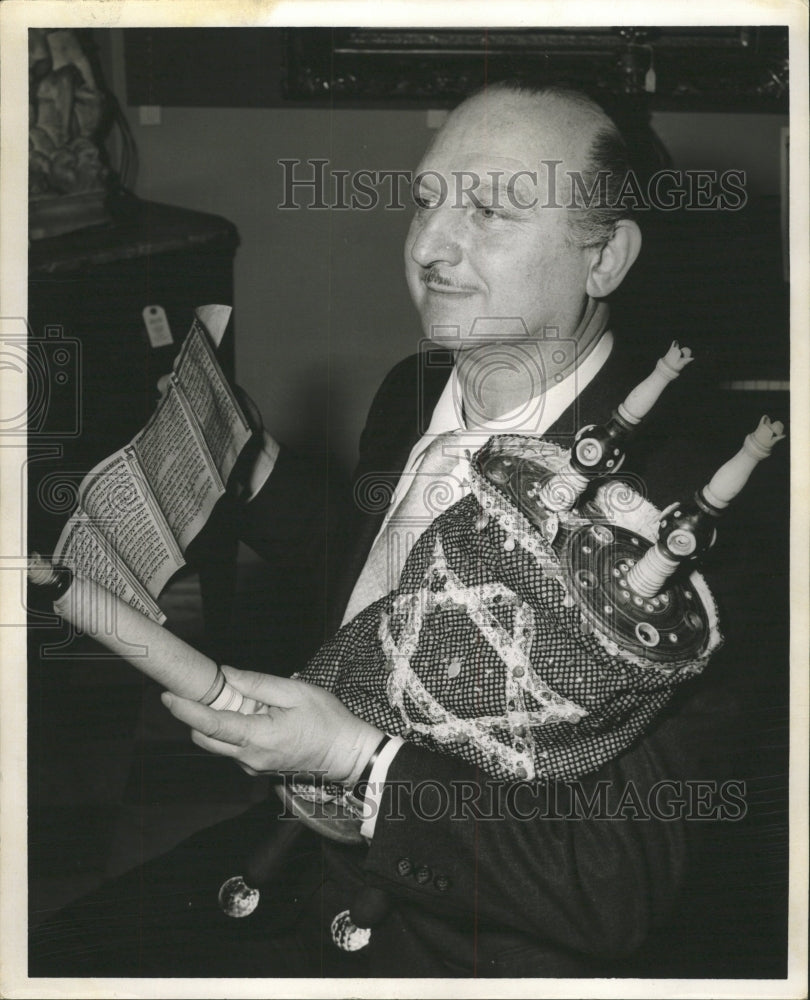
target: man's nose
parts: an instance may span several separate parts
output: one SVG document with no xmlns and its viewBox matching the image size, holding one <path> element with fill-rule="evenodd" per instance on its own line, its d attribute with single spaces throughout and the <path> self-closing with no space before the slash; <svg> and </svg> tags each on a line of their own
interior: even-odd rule
<svg viewBox="0 0 810 1000">
<path fill-rule="evenodd" d="M 443 205 L 423 210 L 421 217 L 415 221 L 416 234 L 411 246 L 411 258 L 421 266 L 426 268 L 439 263 L 454 265 L 460 263 L 462 256 L 462 249 L 457 228 L 463 213 L 458 211 L 454 213 L 450 205 Z"/>
</svg>

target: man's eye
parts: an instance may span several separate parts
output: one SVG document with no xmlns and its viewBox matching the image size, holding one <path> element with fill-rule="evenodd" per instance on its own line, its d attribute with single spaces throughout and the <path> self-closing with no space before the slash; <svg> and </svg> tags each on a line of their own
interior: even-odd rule
<svg viewBox="0 0 810 1000">
<path fill-rule="evenodd" d="M 438 198 L 434 195 L 427 193 L 414 192 L 414 201 L 417 208 L 422 209 L 429 209 L 435 207 L 438 203 Z"/>
<path fill-rule="evenodd" d="M 503 217 L 503 213 L 497 209 L 491 206 L 479 206 L 477 210 L 478 217 L 485 221 L 490 221 L 500 219 Z"/>
</svg>

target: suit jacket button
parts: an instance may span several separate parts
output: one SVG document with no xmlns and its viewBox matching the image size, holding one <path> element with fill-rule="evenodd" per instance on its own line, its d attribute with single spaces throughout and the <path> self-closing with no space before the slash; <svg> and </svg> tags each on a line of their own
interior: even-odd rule
<svg viewBox="0 0 810 1000">
<path fill-rule="evenodd" d="M 444 892 L 448 890 L 452 886 L 451 880 L 447 875 L 439 873 L 434 880 L 434 884 L 437 890 Z"/>
<path fill-rule="evenodd" d="M 413 871 L 413 864 L 409 858 L 402 858 L 398 860 L 396 868 L 399 876 L 403 877 L 407 877 L 411 875 Z"/>
<path fill-rule="evenodd" d="M 433 876 L 431 868 L 426 865 L 422 865 L 415 871 L 415 879 L 418 884 L 423 885 L 429 883 Z"/>
</svg>

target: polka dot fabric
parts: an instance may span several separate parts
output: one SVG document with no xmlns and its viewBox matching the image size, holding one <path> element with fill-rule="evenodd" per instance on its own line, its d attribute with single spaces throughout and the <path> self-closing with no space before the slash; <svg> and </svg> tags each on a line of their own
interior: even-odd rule
<svg viewBox="0 0 810 1000">
<path fill-rule="evenodd" d="M 353 712 L 382 729 L 444 754 L 456 755 L 503 780 L 572 779 L 595 770 L 624 751 L 649 726 L 682 681 L 703 666 L 702 662 L 683 669 L 662 670 L 613 655 L 583 622 L 563 583 L 553 548 L 517 509 L 514 518 L 493 517 L 493 506 L 478 489 L 439 516 L 417 542 L 404 565 L 398 588 L 361 612 L 325 645 L 299 677 L 332 690 Z M 510 514 L 504 495 L 497 495 L 498 507 Z"/>
</svg>

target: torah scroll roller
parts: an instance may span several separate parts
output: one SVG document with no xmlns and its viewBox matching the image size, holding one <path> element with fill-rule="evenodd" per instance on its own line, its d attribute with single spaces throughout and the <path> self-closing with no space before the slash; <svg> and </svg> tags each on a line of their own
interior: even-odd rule
<svg viewBox="0 0 810 1000">
<path fill-rule="evenodd" d="M 215 709 L 250 711 L 242 695 L 226 682 L 224 674 L 215 662 L 154 622 L 103 587 L 60 566 L 55 566 L 34 552 L 29 560 L 29 580 L 42 589 L 43 595 L 53 601 L 54 610 L 64 619 L 176 695 L 199 702 Z"/>
<path fill-rule="evenodd" d="M 715 473 L 708 484 L 696 492 L 689 503 L 671 505 L 661 518 L 658 540 L 630 570 L 627 576 L 627 584 L 632 592 L 644 598 L 652 598 L 662 591 L 670 578 L 683 562 L 695 559 L 706 552 L 714 543 L 716 533 L 713 523 L 745 486 L 756 466 L 770 455 L 773 448 L 785 436 L 783 424 L 763 415 L 757 428 L 746 437 L 740 450 Z"/>
<path fill-rule="evenodd" d="M 665 355 L 659 359 L 650 375 L 635 387 L 613 413 L 606 425 L 589 425 L 578 431 L 567 465 L 547 480 L 538 497 L 547 511 L 558 513 L 571 510 L 592 477 L 616 473 L 624 461 L 624 446 L 628 438 L 655 404 L 668 384 L 677 379 L 682 371 L 693 359 L 690 349 L 673 342 Z"/>
</svg>

